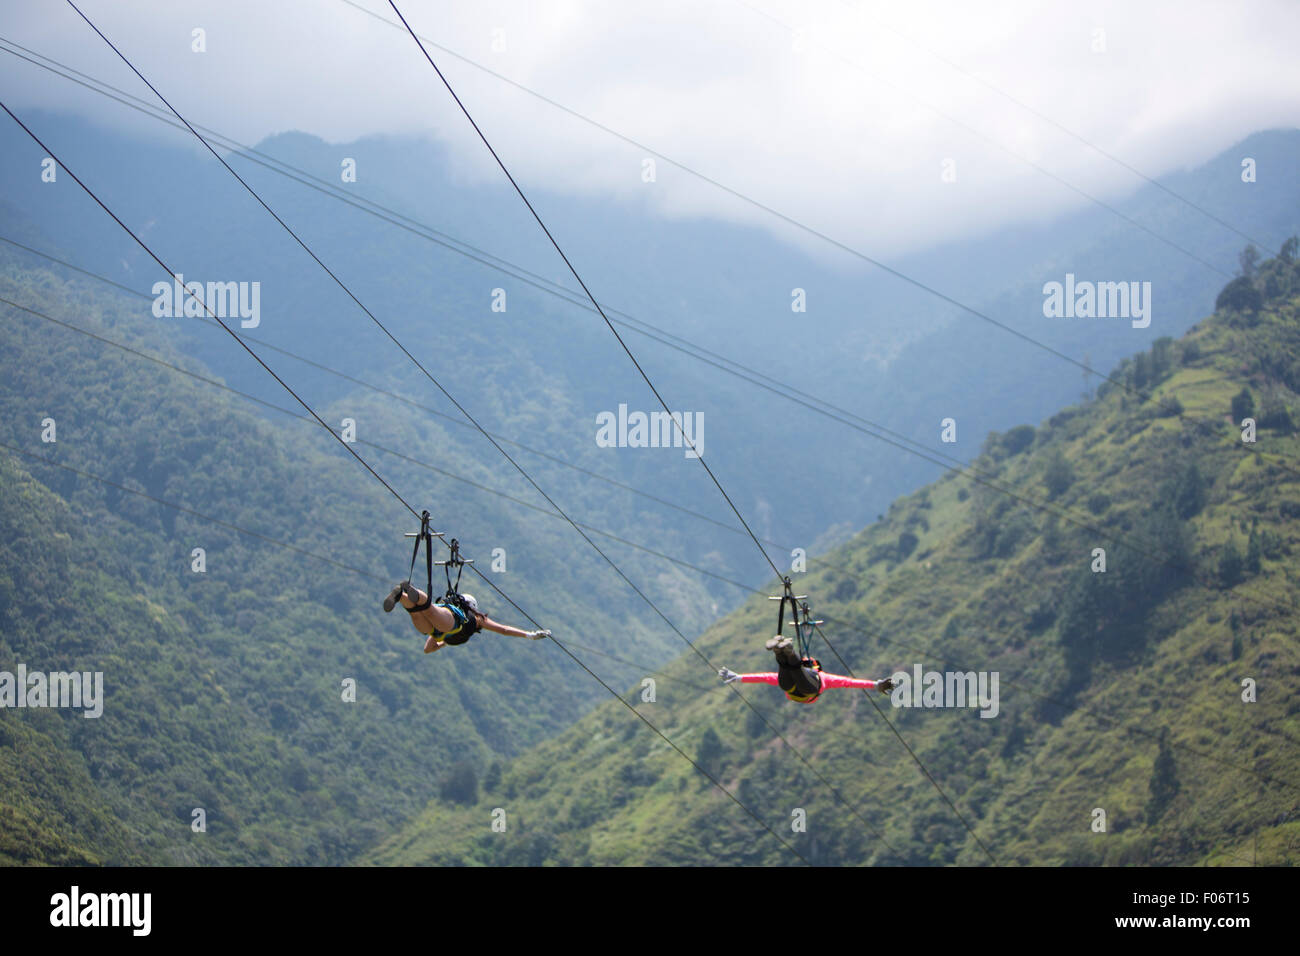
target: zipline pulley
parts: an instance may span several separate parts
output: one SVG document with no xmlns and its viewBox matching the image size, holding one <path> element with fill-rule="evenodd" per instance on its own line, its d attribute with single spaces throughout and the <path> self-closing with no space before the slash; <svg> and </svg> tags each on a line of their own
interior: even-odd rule
<svg viewBox="0 0 1300 956">
<path fill-rule="evenodd" d="M 459 584 L 464 565 L 473 564 L 474 559 L 464 559 L 460 553 L 458 540 L 453 538 L 448 545 L 450 552 L 448 559 L 438 561 L 433 563 L 444 567 L 447 584 L 445 599 L 453 601 L 459 604 Z M 454 584 L 451 579 L 451 567 L 456 567 L 456 579 Z"/>
</svg>

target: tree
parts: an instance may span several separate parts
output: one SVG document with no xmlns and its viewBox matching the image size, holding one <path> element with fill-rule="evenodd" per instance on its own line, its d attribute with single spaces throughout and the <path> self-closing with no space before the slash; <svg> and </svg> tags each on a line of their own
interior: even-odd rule
<svg viewBox="0 0 1300 956">
<path fill-rule="evenodd" d="M 1258 249 L 1252 244 L 1248 244 L 1239 255 L 1239 263 L 1242 277 L 1254 277 L 1260 257 Z"/>
<path fill-rule="evenodd" d="M 1284 434 L 1289 434 L 1295 430 L 1295 424 L 1288 407 L 1274 396 L 1271 406 L 1264 409 L 1259 417 L 1259 427 L 1278 431 Z"/>
<path fill-rule="evenodd" d="M 1015 455 L 1029 448 L 1033 443 L 1035 436 L 1035 427 L 1026 424 L 1017 426 L 1009 430 L 1001 439 L 1001 444 L 1008 455 Z"/>
<path fill-rule="evenodd" d="M 1240 582 L 1243 578 L 1244 563 L 1242 557 L 1233 540 L 1229 539 L 1224 545 L 1221 553 L 1218 570 L 1221 583 L 1225 587 L 1231 587 Z"/>
<path fill-rule="evenodd" d="M 1280 249 L 1278 258 L 1285 263 L 1290 264 L 1295 260 L 1297 253 L 1297 248 L 1300 244 L 1300 240 L 1296 236 L 1292 236 L 1285 241 Z"/>
<path fill-rule="evenodd" d="M 1140 390 L 1146 387 L 1151 378 L 1151 361 L 1147 352 L 1141 352 L 1134 357 L 1133 370 L 1133 386 Z"/>
<path fill-rule="evenodd" d="M 1057 623 L 1059 637 L 1067 672 L 1067 690 L 1081 690 L 1090 678 L 1092 664 L 1101 654 L 1101 639 L 1107 620 L 1107 608 L 1114 604 L 1109 598 L 1113 577 L 1108 574 L 1094 574 L 1084 569 L 1074 575 L 1066 586 Z"/>
<path fill-rule="evenodd" d="M 1249 538 L 1245 566 L 1246 572 L 1253 576 L 1260 573 L 1262 566 L 1262 550 L 1260 538 L 1257 529 L 1252 527 Z"/>
<path fill-rule="evenodd" d="M 1191 462 L 1181 469 L 1176 476 L 1163 485 L 1161 491 L 1161 498 L 1170 502 L 1177 516 L 1184 520 L 1188 520 L 1200 512 L 1206 504 L 1208 496 L 1207 483 L 1195 462 Z"/>
<path fill-rule="evenodd" d="M 475 803 L 478 798 L 478 781 L 473 762 L 466 760 L 460 760 L 453 764 L 447 776 L 443 781 L 440 790 L 441 796 L 445 799 L 456 803 L 469 804 Z"/>
<path fill-rule="evenodd" d="M 1219 294 L 1215 303 L 1215 311 L 1226 310 L 1249 314 L 1257 312 L 1263 305 L 1262 295 L 1248 276 L 1240 276 L 1230 281 Z"/>
<path fill-rule="evenodd" d="M 1165 379 L 1173 364 L 1174 338 L 1164 335 L 1153 342 L 1151 350 L 1151 367 L 1153 383 L 1159 383 Z"/>
<path fill-rule="evenodd" d="M 1157 417 L 1173 417 L 1182 415 L 1184 411 L 1184 407 L 1176 395 L 1171 395 L 1161 401 L 1156 411 Z"/>
<path fill-rule="evenodd" d="M 1162 728 L 1159 740 L 1159 749 L 1154 765 L 1149 787 L 1150 796 L 1146 806 L 1147 823 L 1154 825 L 1158 821 L 1179 791 L 1179 785 L 1176 774 L 1176 762 L 1168 740 L 1168 728 Z"/>
<path fill-rule="evenodd" d="M 1051 497 L 1056 498 L 1067 490 L 1074 482 L 1074 470 L 1059 447 L 1050 459 L 1044 473 L 1044 482 Z"/>
<path fill-rule="evenodd" d="M 1255 401 L 1248 388 L 1244 387 L 1241 392 L 1232 398 L 1232 417 L 1234 424 L 1238 424 L 1245 418 L 1254 417 L 1255 409 Z"/>
<path fill-rule="evenodd" d="M 708 726 L 701 736 L 696 755 L 696 762 L 711 774 L 716 774 L 724 752 L 722 742 L 713 729 Z"/>
<path fill-rule="evenodd" d="M 1192 580 L 1188 572 L 1192 562 L 1190 537 L 1186 527 L 1167 503 L 1146 511 L 1135 523 L 1130 539 L 1144 543 L 1140 551 L 1123 542 L 1117 544 L 1105 573 L 1094 573 L 1082 567 L 1065 585 L 1057 627 L 1068 675 L 1067 689 L 1080 690 L 1090 678 L 1092 664 L 1099 659 L 1126 660 L 1142 650 L 1151 635 L 1149 624 L 1153 610 L 1166 597 Z"/>
</svg>

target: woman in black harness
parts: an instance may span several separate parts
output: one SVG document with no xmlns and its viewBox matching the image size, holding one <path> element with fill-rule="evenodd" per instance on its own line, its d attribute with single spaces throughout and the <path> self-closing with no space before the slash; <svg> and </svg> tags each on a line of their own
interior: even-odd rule
<svg viewBox="0 0 1300 956">
<path fill-rule="evenodd" d="M 481 630 L 488 630 L 508 636 L 521 637 L 536 640 L 552 636 L 549 630 L 526 631 L 496 622 L 479 610 L 476 599 L 471 594 L 459 594 L 433 602 L 429 595 L 407 582 L 394 587 L 384 602 L 384 610 L 389 613 L 399 604 L 409 612 L 412 624 L 420 633 L 428 636 L 423 649 L 427 655 L 447 645 L 465 644 L 473 634 Z"/>
</svg>

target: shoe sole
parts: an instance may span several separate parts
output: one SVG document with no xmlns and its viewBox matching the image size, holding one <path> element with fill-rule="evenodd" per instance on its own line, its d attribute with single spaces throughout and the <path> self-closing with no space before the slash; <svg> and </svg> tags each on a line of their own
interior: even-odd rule
<svg viewBox="0 0 1300 956">
<path fill-rule="evenodd" d="M 789 638 L 781 637 L 775 637 L 766 642 L 766 648 L 776 654 L 778 661 L 788 666 L 799 667 L 802 663 Z"/>
<path fill-rule="evenodd" d="M 383 608 L 386 613 L 390 612 L 395 608 L 399 601 L 403 591 L 402 585 L 397 585 L 385 599 L 383 603 Z"/>
</svg>

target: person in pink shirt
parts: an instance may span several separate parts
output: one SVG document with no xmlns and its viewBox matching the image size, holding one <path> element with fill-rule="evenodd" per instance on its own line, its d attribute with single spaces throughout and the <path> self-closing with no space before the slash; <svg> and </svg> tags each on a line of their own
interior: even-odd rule
<svg viewBox="0 0 1300 956">
<path fill-rule="evenodd" d="M 719 677 L 726 683 L 734 682 L 775 684 L 782 689 L 790 700 L 800 703 L 812 703 L 825 689 L 840 687 L 874 689 L 886 694 L 892 691 L 894 685 L 891 679 L 877 681 L 855 678 L 823 672 L 818 661 L 811 658 L 799 658 L 790 639 L 779 635 L 767 641 L 766 648 L 774 652 L 778 666 L 778 672 L 739 674 L 724 667 L 719 670 Z"/>
</svg>

